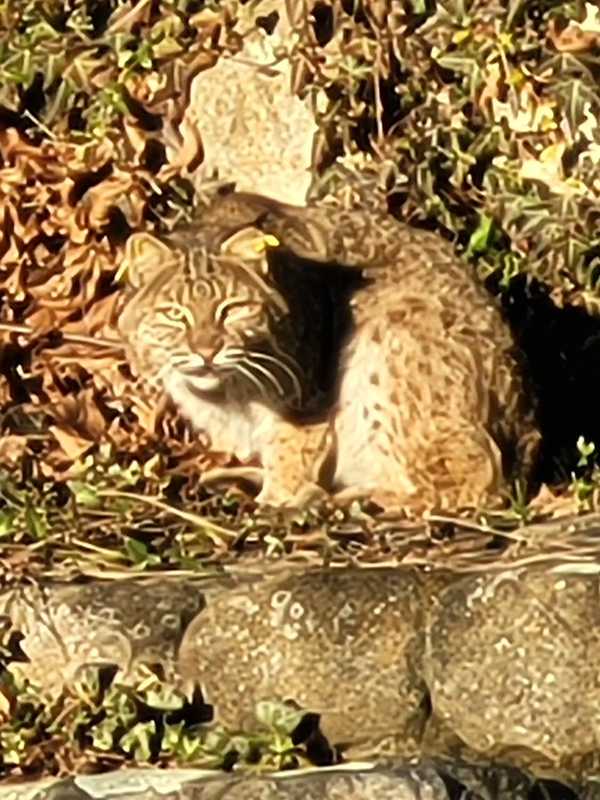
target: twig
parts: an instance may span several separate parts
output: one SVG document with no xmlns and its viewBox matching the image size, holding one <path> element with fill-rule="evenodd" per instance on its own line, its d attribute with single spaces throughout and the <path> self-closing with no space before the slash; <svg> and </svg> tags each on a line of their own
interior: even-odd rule
<svg viewBox="0 0 600 800">
<path fill-rule="evenodd" d="M 90 345 L 98 347 L 107 347 L 113 349 L 124 350 L 124 345 L 120 340 L 76 334 L 63 333 L 59 330 L 56 331 L 65 342 Z M 0 323 L 0 331 L 4 331 L 26 336 L 34 336 L 36 332 L 29 326 L 12 323 Z M 48 332 L 53 333 L 54 331 Z"/>
<path fill-rule="evenodd" d="M 109 36 L 124 31 L 129 23 L 136 21 L 136 17 L 143 11 L 144 7 L 149 4 L 150 0 L 139 0 L 131 9 L 114 20 L 108 28 L 106 32 Z"/>
<path fill-rule="evenodd" d="M 522 542 L 527 540 L 525 536 L 515 533 L 517 531 L 509 532 L 498 529 L 464 518 L 445 516 L 434 514 L 426 516 L 426 522 L 431 522 L 445 524 L 452 524 L 467 530 L 471 530 L 490 535 L 497 535 L 513 541 Z"/>
<path fill-rule="evenodd" d="M 223 537 L 231 539 L 236 539 L 239 533 L 229 530 L 209 521 L 205 518 L 196 514 L 179 509 L 162 502 L 152 497 L 114 490 L 105 490 L 98 492 L 99 496 L 108 497 L 119 497 L 146 503 L 152 506 L 172 514 L 202 529 L 209 537 L 213 543 L 223 544 Z"/>
</svg>

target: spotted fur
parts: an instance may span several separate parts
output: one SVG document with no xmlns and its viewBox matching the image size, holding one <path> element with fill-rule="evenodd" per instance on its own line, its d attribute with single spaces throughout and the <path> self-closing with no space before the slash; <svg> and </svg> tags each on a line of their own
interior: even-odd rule
<svg viewBox="0 0 600 800">
<path fill-rule="evenodd" d="M 264 469 L 262 500 L 283 504 L 319 481 L 330 491 L 368 495 L 384 506 L 417 509 L 485 504 L 509 488 L 512 477 L 530 478 L 538 442 L 532 399 L 525 389 L 521 362 L 510 331 L 497 306 L 443 238 L 399 223 L 393 217 L 330 206 L 294 208 L 257 195 L 232 193 L 215 201 L 191 234 L 171 243 L 132 297 L 120 325 L 138 365 L 160 379 L 176 403 L 196 427 L 208 428 L 217 446 L 243 459 L 256 457 Z M 310 402 L 311 385 L 295 357 L 294 327 L 278 324 L 290 317 L 290 303 L 280 292 L 265 257 L 249 257 L 247 242 L 255 241 L 260 231 L 286 251 L 307 262 L 306 269 L 328 270 L 330 264 L 342 264 L 368 279 L 354 291 L 348 304 L 353 323 L 335 365 L 336 393 L 322 420 L 293 422 L 285 411 Z M 251 376 L 244 372 L 244 353 L 256 353 L 256 341 L 263 343 Z M 228 243 L 247 243 L 233 258 Z M 328 484 L 323 464 L 332 466 Z"/>
</svg>

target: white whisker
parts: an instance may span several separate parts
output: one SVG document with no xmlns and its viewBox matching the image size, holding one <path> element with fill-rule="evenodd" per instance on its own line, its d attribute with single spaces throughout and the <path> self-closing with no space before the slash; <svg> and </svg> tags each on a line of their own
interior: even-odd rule
<svg viewBox="0 0 600 800">
<path fill-rule="evenodd" d="M 265 376 L 270 382 L 280 396 L 284 397 L 286 393 L 283 387 L 272 373 L 254 360 L 249 358 L 240 359 L 245 366 L 256 371 Z"/>
<path fill-rule="evenodd" d="M 171 364 L 182 371 L 189 372 L 196 370 L 206 370 L 207 366 L 206 361 L 199 353 L 188 353 L 172 356 L 171 359 Z"/>
<path fill-rule="evenodd" d="M 238 361 L 233 362 L 236 371 L 242 375 L 254 385 L 259 391 L 261 395 L 266 398 L 267 394 L 264 386 L 242 363 Z"/>
<path fill-rule="evenodd" d="M 168 360 L 160 367 L 160 368 L 156 376 L 157 380 L 163 381 L 166 375 L 168 375 L 171 371 L 171 365 Z"/>
<path fill-rule="evenodd" d="M 283 360 L 269 354 L 252 350 L 248 350 L 245 352 L 255 360 L 260 360 L 275 364 L 279 368 L 288 375 L 292 382 L 294 387 L 294 390 L 298 398 L 301 399 L 303 394 L 300 382 L 296 374 L 291 367 L 286 364 Z"/>
</svg>

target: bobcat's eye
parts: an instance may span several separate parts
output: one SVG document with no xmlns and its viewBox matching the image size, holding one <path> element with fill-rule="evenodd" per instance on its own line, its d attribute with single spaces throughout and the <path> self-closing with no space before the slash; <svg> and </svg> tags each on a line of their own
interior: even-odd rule
<svg viewBox="0 0 600 800">
<path fill-rule="evenodd" d="M 215 320 L 225 327 L 235 328 L 252 319 L 260 316 L 262 309 L 261 304 L 235 298 L 229 298 L 218 305 L 214 312 Z"/>
<path fill-rule="evenodd" d="M 190 327 L 194 325 L 194 319 L 190 310 L 184 306 L 174 305 L 159 310 L 159 314 L 168 323 L 174 323 L 179 326 L 187 323 Z"/>
</svg>

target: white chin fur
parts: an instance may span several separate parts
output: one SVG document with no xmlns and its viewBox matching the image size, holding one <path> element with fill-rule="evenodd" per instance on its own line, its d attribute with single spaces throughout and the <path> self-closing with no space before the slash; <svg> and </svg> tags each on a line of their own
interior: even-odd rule
<svg viewBox="0 0 600 800">
<path fill-rule="evenodd" d="M 191 424 L 195 430 L 207 432 L 210 442 L 210 449 L 216 452 L 230 453 L 235 452 L 238 458 L 245 460 L 262 455 L 265 447 L 265 440 L 269 439 L 273 428 L 273 412 L 261 405 L 250 402 L 230 401 L 223 397 L 215 402 L 208 393 L 210 389 L 220 388 L 221 384 L 209 375 L 201 379 L 192 378 L 194 388 L 198 387 L 195 393 L 190 390 L 190 378 L 176 370 L 172 370 L 163 377 L 163 386 L 180 412 Z M 201 395 L 202 390 L 207 392 L 206 398 Z"/>
<path fill-rule="evenodd" d="M 194 390 L 200 392 L 212 392 L 217 390 L 222 387 L 222 382 L 218 377 L 208 374 L 201 376 L 196 375 L 192 376 L 183 376 L 183 380 Z"/>
</svg>

